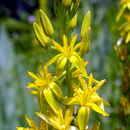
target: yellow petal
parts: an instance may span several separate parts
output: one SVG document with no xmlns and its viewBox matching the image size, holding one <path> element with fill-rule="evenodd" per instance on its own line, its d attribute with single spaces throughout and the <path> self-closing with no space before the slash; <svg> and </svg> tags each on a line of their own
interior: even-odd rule
<svg viewBox="0 0 130 130">
<path fill-rule="evenodd" d="M 78 115 L 78 122 L 80 130 L 85 130 L 87 124 L 89 119 L 89 108 L 85 107 L 83 107 L 83 106 L 79 108 Z"/>
<path fill-rule="evenodd" d="M 30 118 L 26 115 L 25 116 L 25 117 L 30 127 L 36 130 L 40 129 L 39 128 L 35 122 Z"/>
<path fill-rule="evenodd" d="M 67 62 L 67 57 L 66 59 L 63 55 L 62 57 L 58 58 L 56 68 L 56 75 L 58 76 L 62 74 L 65 66 Z"/>
<path fill-rule="evenodd" d="M 55 99 L 51 90 L 52 89 L 47 88 L 49 89 L 44 89 L 43 92 L 45 98 L 47 102 L 54 111 L 54 112 L 58 114 L 59 110 L 59 105 L 57 101 Z"/>
<path fill-rule="evenodd" d="M 109 114 L 108 114 L 102 110 L 99 106 L 93 103 L 92 102 L 91 109 L 103 115 L 104 116 L 109 116 Z"/>
<path fill-rule="evenodd" d="M 68 41 L 66 36 L 64 34 L 63 36 L 63 43 L 65 51 L 67 50 L 68 46 Z"/>
</svg>

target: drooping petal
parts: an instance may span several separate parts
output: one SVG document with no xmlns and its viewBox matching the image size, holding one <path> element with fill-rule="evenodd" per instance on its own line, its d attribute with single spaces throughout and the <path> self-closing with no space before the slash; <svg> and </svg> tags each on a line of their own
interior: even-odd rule
<svg viewBox="0 0 130 130">
<path fill-rule="evenodd" d="M 62 97 L 62 91 L 58 84 L 54 83 L 56 82 L 51 82 L 49 85 L 49 86 L 57 97 L 60 97 L 58 98 Z"/>
<path fill-rule="evenodd" d="M 64 56 L 60 57 L 57 61 L 56 70 L 56 75 L 58 76 L 62 74 L 65 66 L 67 62 L 67 58 L 66 58 Z"/>
<path fill-rule="evenodd" d="M 78 115 L 78 122 L 80 130 L 85 130 L 86 126 L 88 122 L 89 116 L 89 108 L 83 106 L 79 108 Z"/>
<path fill-rule="evenodd" d="M 85 66 L 83 62 L 83 61 L 79 55 L 75 52 L 76 53 L 72 53 L 74 54 L 70 57 L 69 61 L 70 59 L 70 61 L 81 73 L 86 74 L 87 74 L 87 72 L 85 68 Z"/>
<path fill-rule="evenodd" d="M 43 92 L 45 98 L 47 102 L 54 111 L 54 112 L 58 114 L 59 110 L 59 105 L 57 101 L 56 101 L 50 88 L 46 88 L 48 89 L 44 89 Z"/>
</svg>

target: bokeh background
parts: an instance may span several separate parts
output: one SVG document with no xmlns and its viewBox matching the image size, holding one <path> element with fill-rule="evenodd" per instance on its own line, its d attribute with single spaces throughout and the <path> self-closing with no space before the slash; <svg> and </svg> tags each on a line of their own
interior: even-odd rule
<svg viewBox="0 0 130 130">
<path fill-rule="evenodd" d="M 25 113 L 34 120 L 38 120 L 34 112 L 39 110 L 38 109 L 37 101 L 35 97 L 31 95 L 27 95 L 25 87 L 27 86 L 27 82 L 32 80 L 27 74 L 27 69 L 35 73 L 37 72 L 37 69 L 40 62 L 45 63 L 49 59 L 47 54 L 40 47 L 34 37 L 33 29 L 32 24 L 38 17 L 39 13 L 39 9 L 43 9 L 48 15 L 52 23 L 55 30 L 55 40 L 57 37 L 58 33 L 58 27 L 57 20 L 54 13 L 53 4 L 54 0 L 0 0 L 0 130 L 15 130 L 17 126 L 27 126 L 24 116 Z M 90 53 L 85 56 L 85 59 L 91 61 L 87 68 L 88 73 L 92 72 L 94 77 L 99 80 L 106 79 L 107 81 L 103 87 L 101 88 L 99 92 L 102 97 L 108 101 L 112 105 L 109 107 L 105 106 L 106 111 L 111 115 L 105 118 L 95 112 L 92 111 L 89 122 L 90 129 L 95 120 L 101 120 L 101 130 L 112 130 L 124 128 L 120 120 L 119 115 L 119 108 L 120 104 L 119 100 L 121 96 L 121 81 L 122 69 L 120 61 L 114 49 L 114 45 L 117 41 L 119 37 L 119 33 L 117 29 L 118 24 L 115 22 L 118 11 L 118 5 L 121 0 L 82 0 L 79 10 L 78 21 L 77 28 L 75 29 L 75 33 L 80 33 L 81 24 L 84 16 L 87 10 L 91 10 L 92 18 L 92 36 L 91 49 Z"/>
</svg>

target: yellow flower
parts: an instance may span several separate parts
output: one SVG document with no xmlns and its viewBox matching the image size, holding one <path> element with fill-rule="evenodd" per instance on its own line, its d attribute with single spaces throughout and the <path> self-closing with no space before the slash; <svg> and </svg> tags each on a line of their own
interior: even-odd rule
<svg viewBox="0 0 130 130">
<path fill-rule="evenodd" d="M 68 61 L 72 63 L 81 73 L 86 74 L 87 74 L 84 63 L 83 62 L 83 61 L 79 55 L 76 51 L 81 45 L 82 44 L 81 42 L 74 46 L 75 43 L 77 38 L 77 35 L 73 37 L 70 43 L 70 45 L 68 45 L 68 41 L 66 36 L 64 34 L 63 39 L 63 47 L 56 42 L 52 40 L 53 45 L 55 46 L 58 51 L 60 51 L 60 54 L 57 55 L 51 59 L 48 63 L 48 65 L 50 65 L 56 61 L 57 61 L 56 70 L 56 74 L 58 75 L 62 73 L 65 66 L 67 62 Z"/>
<path fill-rule="evenodd" d="M 59 108 L 59 104 L 56 101 L 53 95 L 53 93 L 59 97 L 63 96 L 62 95 L 62 91 L 58 84 L 54 81 L 57 81 L 61 76 L 58 77 L 54 76 L 56 77 L 51 77 L 52 73 L 48 73 L 47 66 L 46 64 L 44 67 L 44 73 L 42 67 L 42 66 L 40 63 L 39 70 L 40 74 L 38 74 L 36 75 L 31 72 L 28 71 L 28 74 L 35 80 L 34 83 L 28 83 L 28 85 L 26 89 L 31 88 L 36 89 L 28 92 L 30 93 L 38 96 L 38 100 L 40 105 L 40 110 L 43 109 L 43 104 L 44 99 L 45 99 L 52 109 L 57 113 Z"/>
<path fill-rule="evenodd" d="M 59 113 L 55 115 L 52 113 L 50 112 L 52 111 L 47 111 L 49 112 L 44 114 L 40 113 L 36 112 L 36 113 L 39 117 L 45 121 L 50 125 L 54 127 L 52 128 L 55 128 L 59 130 L 68 130 L 71 126 L 70 125 L 71 121 L 75 118 L 71 115 L 73 115 L 73 106 L 69 108 L 66 112 L 65 114 L 64 112 L 60 107 Z"/>
<path fill-rule="evenodd" d="M 91 109 L 103 115 L 104 116 L 108 116 L 108 115 L 104 110 L 103 102 L 109 105 L 109 103 L 108 103 L 100 97 L 99 96 L 96 92 L 103 84 L 106 81 L 104 80 L 103 80 L 99 82 L 93 87 L 92 88 L 93 84 L 93 79 L 92 74 L 90 74 L 89 79 L 88 85 L 86 82 L 79 74 L 78 78 L 83 89 L 82 89 L 77 85 L 73 82 L 72 86 L 73 84 L 74 93 L 73 97 L 65 99 L 63 102 L 64 104 L 69 105 L 79 105 L 80 107 L 78 113 L 78 123 L 81 130 L 84 130 L 85 126 L 86 127 L 89 116 L 89 109 Z M 84 118 L 84 122 L 83 120 Z"/>
</svg>

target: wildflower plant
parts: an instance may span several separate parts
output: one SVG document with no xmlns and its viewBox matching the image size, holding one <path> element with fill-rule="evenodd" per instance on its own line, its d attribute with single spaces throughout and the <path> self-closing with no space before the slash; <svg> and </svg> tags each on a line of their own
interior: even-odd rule
<svg viewBox="0 0 130 130">
<path fill-rule="evenodd" d="M 84 56 L 90 51 L 91 33 L 91 29 L 90 25 L 91 21 L 91 15 L 90 11 L 87 12 L 84 18 L 81 29 L 80 36 L 81 40 L 78 44 L 76 41 L 79 34 L 73 35 L 73 31 L 76 26 L 77 22 L 79 3 L 80 5 L 80 0 L 64 0 L 60 1 L 54 1 L 54 5 L 56 16 L 61 15 L 63 20 L 61 20 L 61 27 L 60 37 L 62 37 L 61 42 L 57 42 L 57 41 L 53 39 L 54 30 L 50 20 L 44 12 L 44 11 L 40 10 L 40 24 L 34 22 L 33 26 L 35 35 L 38 41 L 41 46 L 45 51 L 49 52 L 50 60 L 45 63 L 44 65 L 40 64 L 39 67 L 39 74 L 34 74 L 28 71 L 29 76 L 30 76 L 34 79 L 34 83 L 28 83 L 27 89 L 29 93 L 37 96 L 39 107 L 39 112 L 36 112 L 36 114 L 40 119 L 40 127 L 26 115 L 24 115 L 30 127 L 31 128 L 17 127 L 18 130 L 27 130 L 25 129 L 34 130 L 48 130 L 52 129 L 63 130 L 76 129 L 85 130 L 87 126 L 90 115 L 90 110 L 93 110 L 98 113 L 103 115 L 104 117 L 110 115 L 105 112 L 104 107 L 104 103 L 108 105 L 110 104 L 98 95 L 97 90 L 103 85 L 106 80 L 99 81 L 93 78 L 92 74 L 88 74 L 86 70 L 86 66 L 88 63 L 88 61 L 84 61 Z M 63 85 L 63 81 L 67 82 L 65 86 L 68 90 L 68 94 L 64 96 L 62 90 Z M 100 122 L 95 121 L 93 128 L 98 130 L 100 126 Z M 53 74 L 48 70 L 53 64 L 55 67 L 55 71 Z M 51 50 L 54 50 L 58 53 L 54 57 Z"/>
<path fill-rule="evenodd" d="M 129 96 L 130 82 L 130 52 L 129 54 L 130 50 L 130 0 L 121 0 L 119 6 L 119 12 L 118 12 L 116 21 L 118 22 L 122 20 L 119 18 L 123 17 L 123 20 L 121 24 L 118 29 L 119 31 L 120 36 L 119 39 L 115 45 L 115 49 L 117 54 L 120 59 L 120 61 L 122 64 L 123 75 L 122 76 L 122 85 L 121 83 L 122 89 L 122 94 L 120 100 L 119 114 L 121 118 L 121 121 L 123 125 L 126 129 L 130 129 L 129 125 L 130 119 L 130 100 Z"/>
</svg>

